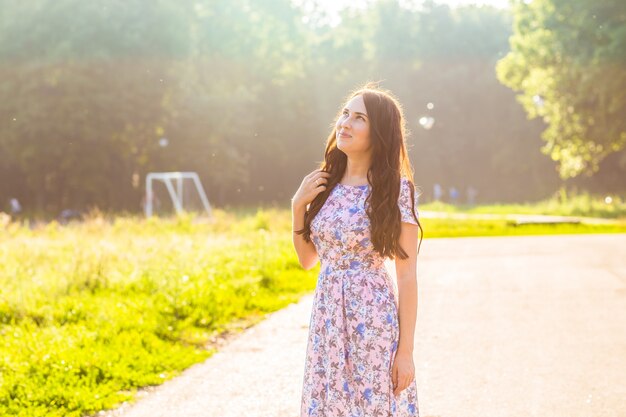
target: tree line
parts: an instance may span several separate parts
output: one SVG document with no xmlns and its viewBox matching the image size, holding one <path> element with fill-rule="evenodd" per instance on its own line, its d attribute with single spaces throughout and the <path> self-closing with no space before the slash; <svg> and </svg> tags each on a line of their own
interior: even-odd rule
<svg viewBox="0 0 626 417">
<path fill-rule="evenodd" d="M 487 7 L 451 8 L 431 2 L 372 1 L 363 10 L 345 9 L 337 26 L 323 23 L 324 10 L 314 1 L 189 0 L 167 1 L 0 0 L 0 198 L 18 197 L 24 208 L 53 213 L 67 208 L 139 211 L 144 190 L 143 179 L 151 171 L 197 171 L 212 203 L 219 205 L 271 203 L 287 204 L 301 180 L 323 157 L 324 144 L 338 109 L 349 90 L 371 79 L 396 93 L 404 107 L 410 133 L 408 141 L 416 182 L 427 201 L 435 184 L 461 189 L 476 188 L 478 201 L 520 201 L 544 198 L 564 183 L 598 192 L 623 192 L 625 165 L 624 97 L 614 93 L 624 86 L 624 35 L 620 2 L 538 0 L 506 10 Z M 594 6 L 595 21 L 586 21 L 579 10 Z M 435 122 L 429 127 L 418 121 L 427 116 Z M 605 45 L 600 52 L 593 42 Z"/>
</svg>

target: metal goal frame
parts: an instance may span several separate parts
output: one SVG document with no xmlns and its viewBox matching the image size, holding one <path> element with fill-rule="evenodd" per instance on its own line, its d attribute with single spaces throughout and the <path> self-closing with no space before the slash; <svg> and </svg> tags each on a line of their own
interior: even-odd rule
<svg viewBox="0 0 626 417">
<path fill-rule="evenodd" d="M 171 199 L 177 214 L 183 212 L 183 179 L 190 179 L 195 186 L 208 217 L 212 217 L 212 209 L 198 175 L 196 172 L 150 172 L 146 177 L 146 195 L 145 214 L 147 218 L 153 216 L 153 197 L 154 199 L 153 184 L 154 181 L 162 181 L 166 188 Z M 174 180 L 176 186 L 174 186 Z"/>
</svg>

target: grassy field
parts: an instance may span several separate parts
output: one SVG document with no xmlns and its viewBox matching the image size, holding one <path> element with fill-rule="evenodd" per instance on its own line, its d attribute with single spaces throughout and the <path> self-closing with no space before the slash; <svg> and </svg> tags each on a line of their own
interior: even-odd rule
<svg viewBox="0 0 626 417">
<path fill-rule="evenodd" d="M 610 219 L 619 219 L 626 220 L 626 199 L 615 195 L 608 197 L 595 196 L 586 192 L 578 193 L 561 190 L 552 197 L 536 202 L 530 202 L 514 204 L 486 204 L 473 206 L 463 205 L 456 205 L 441 203 L 431 203 L 420 205 L 421 209 L 450 213 L 461 212 L 473 214 L 485 213 L 498 214 L 537 214 L 550 215 L 573 216 L 596 217 Z"/>
<path fill-rule="evenodd" d="M 136 388 L 161 383 L 192 364 L 203 360 L 215 352 L 210 341 L 218 333 L 229 329 L 235 331 L 262 319 L 264 313 L 280 309 L 315 287 L 315 271 L 302 271 L 294 257 L 288 223 L 264 211 L 237 221 L 217 209 L 215 223 L 194 223 L 190 216 L 172 220 L 142 220 L 119 218 L 111 223 L 97 219 L 65 227 L 52 223 L 39 230 L 10 224 L 0 231 L 0 357 L 0 415 L 35 416 L 78 416 L 91 414 L 131 398 Z"/>
<path fill-rule="evenodd" d="M 137 388 L 161 383 L 193 364 L 204 360 L 215 352 L 215 340 L 223 332 L 240 330 L 263 319 L 264 314 L 282 308 L 314 289 L 319 266 L 307 272 L 300 269 L 291 241 L 290 210 L 258 209 L 236 211 L 214 210 L 214 222 L 201 221 L 190 215 L 170 219 L 118 217 L 108 219 L 95 215 L 84 222 L 61 226 L 55 222 L 36 228 L 0 220 L 0 355 L 0 415 L 37 416 L 86 416 L 133 398 Z M 502 220 L 460 220 L 423 218 L 424 238 L 519 234 L 626 232 L 625 222 L 608 225 L 513 226 Z"/>
</svg>

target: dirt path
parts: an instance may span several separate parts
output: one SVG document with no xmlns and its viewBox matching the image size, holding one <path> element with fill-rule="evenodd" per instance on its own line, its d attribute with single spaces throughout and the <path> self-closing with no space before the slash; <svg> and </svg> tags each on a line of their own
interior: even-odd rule
<svg viewBox="0 0 626 417">
<path fill-rule="evenodd" d="M 525 236 L 426 240 L 422 245 L 418 269 L 419 297 L 415 359 L 420 413 L 422 417 L 625 417 L 626 411 L 626 234 Z M 236 337 L 216 355 L 184 372 L 181 376 L 162 385 L 132 406 L 121 407 L 117 412 L 106 414 L 127 417 L 245 417 L 298 417 L 305 352 L 312 297 L 308 295 L 299 302 L 269 316 L 266 320 Z"/>
</svg>

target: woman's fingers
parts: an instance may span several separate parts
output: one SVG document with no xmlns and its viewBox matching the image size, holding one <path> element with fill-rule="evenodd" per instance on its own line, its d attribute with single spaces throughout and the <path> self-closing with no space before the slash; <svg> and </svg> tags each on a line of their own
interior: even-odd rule
<svg viewBox="0 0 626 417">
<path fill-rule="evenodd" d="M 325 172 L 317 172 L 310 180 L 314 185 L 316 187 L 322 186 L 322 185 L 326 186 L 327 180 L 327 179 L 330 175 L 329 173 Z"/>
<path fill-rule="evenodd" d="M 326 175 L 324 174 L 331 175 L 321 169 L 316 169 L 308 174 L 306 177 L 308 178 L 312 178 L 321 175 Z"/>
<path fill-rule="evenodd" d="M 404 389 L 408 388 L 408 387 L 413 380 L 413 377 L 411 375 L 407 375 L 403 376 L 397 377 L 398 383 L 394 383 L 394 395 L 399 395 Z"/>
</svg>

